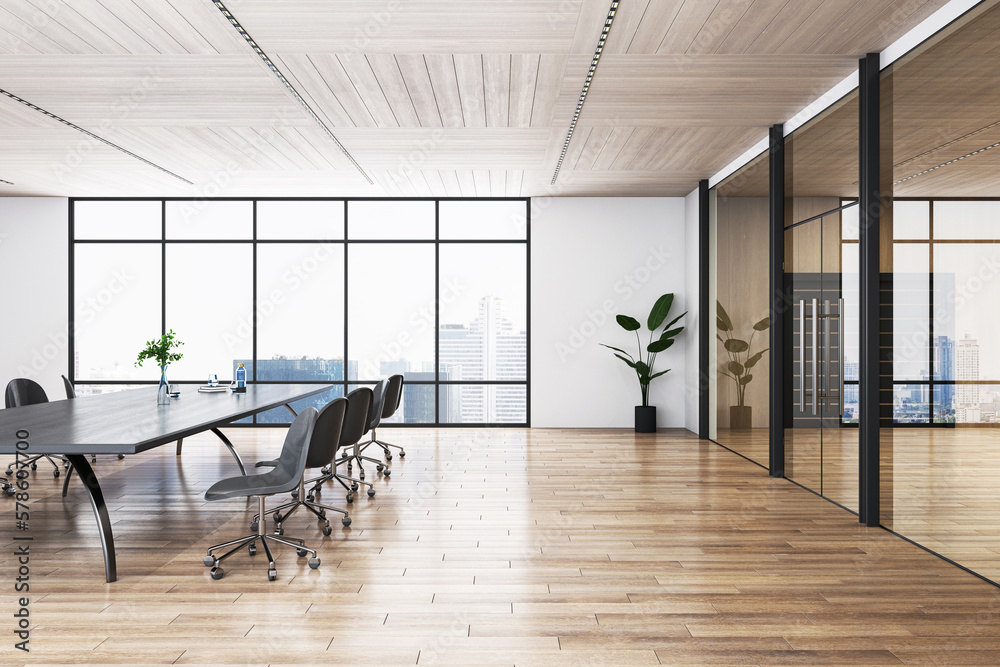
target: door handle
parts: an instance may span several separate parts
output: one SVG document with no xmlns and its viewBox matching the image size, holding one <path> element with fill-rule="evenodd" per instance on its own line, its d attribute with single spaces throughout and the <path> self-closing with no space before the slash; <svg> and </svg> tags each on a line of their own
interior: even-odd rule
<svg viewBox="0 0 1000 667">
<path fill-rule="evenodd" d="M 800 411 L 805 414 L 805 393 L 806 371 L 806 358 L 805 335 L 806 322 L 805 307 L 805 300 L 799 299 L 799 310 L 800 332 L 799 338 L 800 358 L 800 380 L 799 399 Z"/>
<path fill-rule="evenodd" d="M 818 395 L 819 391 L 818 387 L 819 377 L 818 367 L 819 363 L 818 358 L 818 299 L 812 298 L 812 318 L 813 322 L 812 333 L 813 361 L 813 377 L 812 410 L 813 416 L 818 416 Z"/>
</svg>

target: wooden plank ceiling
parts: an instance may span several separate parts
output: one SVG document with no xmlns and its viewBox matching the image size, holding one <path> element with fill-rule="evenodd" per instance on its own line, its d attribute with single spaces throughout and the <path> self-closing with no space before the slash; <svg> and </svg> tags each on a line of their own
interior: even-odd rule
<svg viewBox="0 0 1000 667">
<path fill-rule="evenodd" d="M 0 195 L 139 196 L 493 196 L 594 195 L 669 196 L 686 194 L 766 135 L 768 125 L 786 120 L 852 71 L 863 53 L 881 50 L 944 4 L 945 0 L 623 0 L 557 183 L 549 183 L 610 4 L 607 0 L 361 0 L 349 4 L 317 0 L 230 0 L 229 9 L 374 182 L 370 185 L 208 0 L 0 0 L 0 87 L 178 175 L 173 177 L 7 97 L 0 97 L 0 180 Z"/>
</svg>

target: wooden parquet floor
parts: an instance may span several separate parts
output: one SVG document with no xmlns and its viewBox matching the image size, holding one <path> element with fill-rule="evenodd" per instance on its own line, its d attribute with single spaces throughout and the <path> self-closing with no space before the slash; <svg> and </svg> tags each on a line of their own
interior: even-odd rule
<svg viewBox="0 0 1000 667">
<path fill-rule="evenodd" d="M 230 457 L 210 434 L 189 439 L 180 458 L 169 445 L 122 461 L 103 456 L 95 467 L 108 495 L 118 543 L 120 581 L 106 585 L 91 509 L 79 485 L 63 500 L 58 482 L 41 469 L 32 476 L 31 654 L 13 650 L 13 507 L 0 518 L 0 620 L 0 663 L 5 665 L 82 663 L 119 664 L 615 665 L 866 665 L 917 664 L 994 665 L 1000 663 L 1000 590 L 884 531 L 859 526 L 855 517 L 786 481 L 771 479 L 743 458 L 680 430 L 639 437 L 624 430 L 384 429 L 383 437 L 407 447 L 407 458 L 394 461 L 392 478 L 377 481 L 377 496 L 354 502 L 352 526 L 324 539 L 316 522 L 300 514 L 285 523 L 286 534 L 303 537 L 320 551 L 323 566 L 313 572 L 288 549 L 278 554 L 278 581 L 267 582 L 265 559 L 240 553 L 227 562 L 225 579 L 213 582 L 201 562 L 207 545 L 244 535 L 251 512 L 242 501 L 206 503 L 202 494 L 213 482 L 236 471 Z M 281 429 L 228 429 L 247 462 L 270 456 L 280 447 Z M 324 500 L 339 505 L 344 495 L 329 491 Z"/>
</svg>

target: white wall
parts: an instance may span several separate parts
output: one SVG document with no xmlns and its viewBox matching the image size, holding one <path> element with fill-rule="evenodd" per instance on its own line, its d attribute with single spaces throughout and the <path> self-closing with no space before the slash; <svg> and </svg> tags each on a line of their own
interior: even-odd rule
<svg viewBox="0 0 1000 667">
<path fill-rule="evenodd" d="M 64 198 L 0 198 L 0 322 L 0 389 L 15 377 L 29 377 L 39 382 L 51 399 L 63 398 L 65 394 L 60 376 L 68 371 L 68 200 Z"/>
<path fill-rule="evenodd" d="M 534 427 L 633 427 L 635 405 L 642 404 L 636 374 L 599 343 L 606 343 L 631 351 L 636 348 L 635 336 L 622 330 L 613 319 L 619 313 L 631 315 L 645 324 L 651 306 L 662 293 L 674 292 L 675 300 L 670 319 L 689 309 L 685 279 L 685 200 L 681 198 L 536 198 L 532 200 L 531 275 L 531 422 Z M 671 349 L 659 355 L 654 370 L 673 369 L 651 383 L 650 404 L 657 407 L 657 427 L 685 427 L 685 349 L 695 333 L 689 316 L 679 322 L 687 328 Z"/>
<path fill-rule="evenodd" d="M 685 238 L 686 302 L 689 313 L 687 320 L 691 333 L 686 342 L 685 351 L 685 406 L 684 427 L 695 433 L 698 433 L 699 411 L 698 391 L 699 381 L 699 347 L 696 334 L 699 324 L 698 300 L 699 290 L 699 193 L 697 188 L 685 198 Z"/>
</svg>

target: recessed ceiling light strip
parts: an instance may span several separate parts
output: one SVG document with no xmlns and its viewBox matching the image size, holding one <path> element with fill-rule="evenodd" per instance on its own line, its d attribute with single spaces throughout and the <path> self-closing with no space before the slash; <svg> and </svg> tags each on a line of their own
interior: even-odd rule
<svg viewBox="0 0 1000 667">
<path fill-rule="evenodd" d="M 375 184 L 351 154 L 337 138 L 316 113 L 286 78 L 269 57 L 261 48 L 220 0 L 211 0 L 215 5 L 254 51 L 263 61 L 270 70 L 287 89 L 325 133 L 336 145 L 343 154 L 362 175 L 371 186 Z"/>
<path fill-rule="evenodd" d="M 952 140 L 894 165 L 894 167 L 899 167 L 919 159 L 937 151 L 950 146 L 994 128 L 1000 125 L 1000 120 L 979 129 Z"/>
<path fill-rule="evenodd" d="M 159 165 L 136 154 L 77 125 L 60 117 L 5 90 L 0 89 L 1 94 L 30 108 L 60 123 L 76 130 L 92 138 L 97 141 L 128 155 L 148 165 L 190 185 L 194 185 L 194 183 Z"/>
<path fill-rule="evenodd" d="M 893 185 L 897 185 L 947 166 L 976 155 L 1000 146 L 1000 142 L 998 142 L 969 153 L 960 157 L 954 159 L 899 180 L 894 181 Z"/>
<path fill-rule="evenodd" d="M 591 84 L 619 4 L 619 0 L 614 0 L 611 5 L 583 87 L 575 109 L 574 115 L 572 120 L 560 154 L 551 182 L 553 186 L 557 179 L 568 150 L 569 145 Z"/>
<path fill-rule="evenodd" d="M 0 179 L 0 183 L 8 185 L 14 185 L 13 183 L 5 180 Z"/>
</svg>

